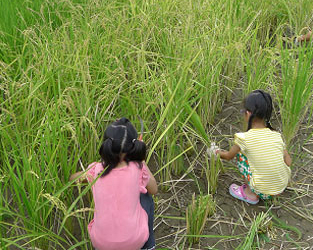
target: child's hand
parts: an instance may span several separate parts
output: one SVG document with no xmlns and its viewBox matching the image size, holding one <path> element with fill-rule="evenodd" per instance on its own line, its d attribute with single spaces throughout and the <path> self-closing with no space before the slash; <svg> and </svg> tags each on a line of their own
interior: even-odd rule
<svg viewBox="0 0 313 250">
<path fill-rule="evenodd" d="M 312 33 L 313 35 L 312 31 L 310 31 L 304 35 L 302 35 L 296 38 L 295 40 L 295 44 L 298 45 L 303 42 L 307 42 L 311 40 L 312 38 Z"/>
<path fill-rule="evenodd" d="M 215 142 L 212 142 L 211 145 L 211 147 L 207 149 L 207 153 L 210 155 L 208 156 L 217 155 L 218 150 L 220 150 L 218 146 L 216 146 Z"/>
</svg>

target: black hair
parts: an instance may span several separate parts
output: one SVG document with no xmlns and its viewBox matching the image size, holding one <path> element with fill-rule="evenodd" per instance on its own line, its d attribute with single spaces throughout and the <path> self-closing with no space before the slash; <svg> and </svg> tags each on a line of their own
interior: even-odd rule
<svg viewBox="0 0 313 250">
<path fill-rule="evenodd" d="M 270 124 L 270 120 L 273 108 L 271 95 L 267 93 L 262 90 L 256 90 L 252 92 L 245 98 L 244 102 L 244 106 L 245 110 L 250 111 L 251 115 L 248 121 L 248 126 L 247 131 L 251 128 L 253 119 L 255 118 L 264 119 L 266 127 L 272 130 L 274 130 Z"/>
<path fill-rule="evenodd" d="M 138 163 L 139 168 L 142 168 L 142 161 L 144 161 L 146 156 L 146 145 L 143 141 L 137 140 L 138 134 L 135 128 L 127 118 L 121 118 L 108 126 L 105 132 L 102 144 L 99 150 L 99 153 L 102 159 L 102 163 L 105 170 L 101 177 L 107 175 L 110 171 L 116 167 L 121 160 L 121 154 L 125 153 L 124 161 L 128 164 L 130 161 L 134 161 Z"/>
</svg>

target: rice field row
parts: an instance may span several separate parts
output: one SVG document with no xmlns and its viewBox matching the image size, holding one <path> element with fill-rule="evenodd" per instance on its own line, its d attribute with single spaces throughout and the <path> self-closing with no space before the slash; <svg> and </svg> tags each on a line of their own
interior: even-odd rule
<svg viewBox="0 0 313 250">
<path fill-rule="evenodd" d="M 304 144 L 312 140 L 312 66 L 313 52 L 311 43 L 295 46 L 292 37 L 305 33 L 313 23 L 313 2 L 309 0 L 293 1 L 203 0 L 127 1 L 73 0 L 15 1 L 0 0 L 0 110 L 0 236 L 2 249 L 92 249 L 86 226 L 93 214 L 89 191 L 90 187 L 81 187 L 69 182 L 70 175 L 98 159 L 98 148 L 105 126 L 119 117 L 127 117 L 140 129 L 139 116 L 144 120 L 144 139 L 149 149 L 147 161 L 153 168 L 164 194 L 172 192 L 175 178 L 191 178 L 196 185 L 196 197 L 188 200 L 185 225 L 189 226 L 196 207 L 214 197 L 220 171 L 225 171 L 218 160 L 214 163 L 205 156 L 205 148 L 215 138 L 219 123 L 218 115 L 224 112 L 225 103 L 231 103 L 236 92 L 242 98 L 253 89 L 267 89 L 275 99 L 278 127 L 282 131 L 290 151 L 298 152 L 295 136 L 306 134 Z M 251 225 L 252 236 L 256 234 L 255 228 L 267 215 L 259 215 Z M 193 236 L 190 241 L 180 241 L 182 249 L 197 241 L 198 236 Z M 252 241 L 241 236 L 237 247 L 242 246 Z M 157 207 L 162 208 L 162 195 L 155 197 Z M 161 238 L 157 242 L 159 247 L 166 247 Z M 202 173 L 193 170 L 199 165 L 203 167 Z M 196 235 L 187 230 L 183 235 Z M 204 230 L 205 224 L 194 227 Z M 205 222 L 209 212 L 202 214 Z M 160 209 L 159 218 L 166 216 Z M 204 180 L 204 188 L 198 179 Z"/>
</svg>

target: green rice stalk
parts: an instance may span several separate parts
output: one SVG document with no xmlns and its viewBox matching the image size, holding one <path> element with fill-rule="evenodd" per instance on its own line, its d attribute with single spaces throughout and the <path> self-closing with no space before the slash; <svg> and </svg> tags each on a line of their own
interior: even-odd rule
<svg viewBox="0 0 313 250">
<path fill-rule="evenodd" d="M 248 233 L 245 239 L 236 249 L 237 250 L 247 250 L 251 249 L 254 243 L 255 236 L 257 235 L 260 229 L 260 227 L 262 224 L 263 223 L 269 219 L 269 216 L 267 212 L 265 213 L 262 212 L 258 214 L 252 223 Z"/>
<path fill-rule="evenodd" d="M 195 109 L 196 108 L 192 109 L 189 104 L 186 104 L 185 107 L 185 111 L 190 117 L 190 119 L 189 120 L 193 127 L 197 132 L 200 136 L 201 139 L 203 139 L 203 141 L 209 148 L 210 142 L 210 140 L 199 116 L 196 112 Z"/>
<path fill-rule="evenodd" d="M 286 50 L 281 50 L 282 84 L 281 90 L 277 87 L 277 95 L 280 107 L 283 132 L 287 146 L 289 146 L 291 141 L 296 134 L 309 109 L 312 105 L 313 83 L 313 68 L 312 63 L 313 55 L 313 51 L 305 47 L 300 47 L 292 51 Z"/>
<path fill-rule="evenodd" d="M 219 175 L 223 170 L 223 164 L 221 160 L 219 155 L 215 156 L 216 155 L 212 155 L 209 160 L 207 155 L 205 155 L 206 168 L 205 170 L 208 188 L 208 193 L 212 194 L 213 195 L 216 193 L 218 185 L 218 179 Z"/>
<path fill-rule="evenodd" d="M 210 194 L 206 195 L 199 195 L 196 200 L 195 195 L 196 194 L 193 194 L 191 203 L 186 210 L 186 218 L 187 234 L 190 235 L 201 235 L 202 232 L 204 228 L 208 216 L 214 215 L 215 211 L 216 204 L 215 202 Z M 194 243 L 199 242 L 200 237 L 194 236 L 196 237 L 189 237 L 188 239 L 190 243 Z"/>
</svg>

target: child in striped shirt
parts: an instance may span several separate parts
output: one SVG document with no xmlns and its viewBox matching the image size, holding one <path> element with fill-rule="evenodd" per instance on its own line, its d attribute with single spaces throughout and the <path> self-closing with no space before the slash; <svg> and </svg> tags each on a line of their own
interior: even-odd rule
<svg viewBox="0 0 313 250">
<path fill-rule="evenodd" d="M 273 110 L 271 96 L 267 93 L 261 90 L 255 90 L 246 97 L 244 101 L 244 110 L 240 111 L 244 115 L 244 119 L 248 126 L 247 132 L 241 133 L 236 133 L 234 137 L 234 144 L 229 151 L 224 151 L 217 149 L 215 153 L 220 155 L 222 159 L 230 160 L 236 156 L 239 170 L 245 179 L 245 184 L 239 186 L 233 183 L 229 189 L 230 194 L 234 197 L 252 204 L 257 204 L 259 199 L 269 199 L 274 195 L 278 195 L 284 191 L 289 181 L 291 173 L 289 166 L 291 165 L 291 158 L 287 151 L 281 136 L 278 132 L 274 131 L 269 122 Z"/>
</svg>

